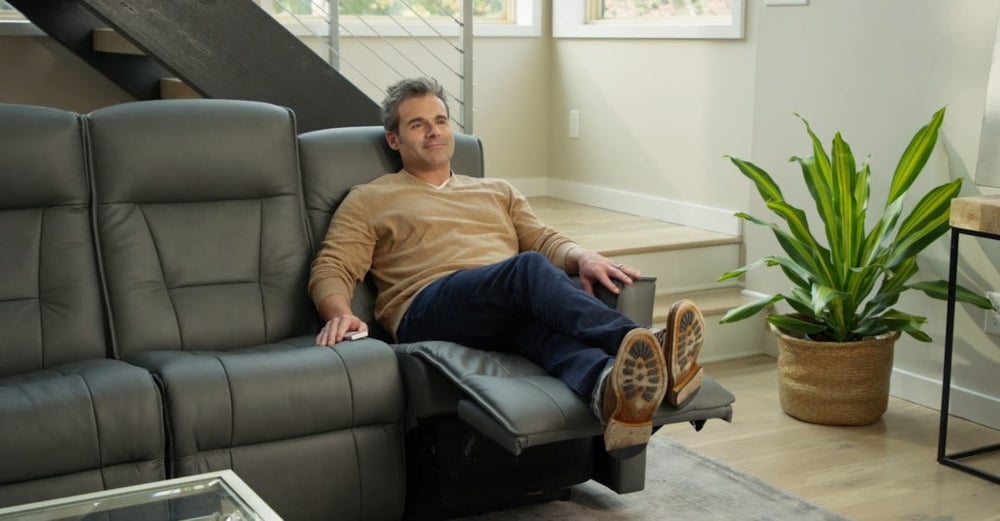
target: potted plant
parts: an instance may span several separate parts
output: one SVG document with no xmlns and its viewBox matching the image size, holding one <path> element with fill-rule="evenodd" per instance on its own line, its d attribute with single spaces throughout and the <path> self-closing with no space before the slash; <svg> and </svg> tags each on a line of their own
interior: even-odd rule
<svg viewBox="0 0 1000 521">
<path fill-rule="evenodd" d="M 719 277 L 719 281 L 731 279 L 761 266 L 779 267 L 791 284 L 791 291 L 760 299 L 729 311 L 721 320 L 723 324 L 748 318 L 783 299 L 794 311 L 793 315 L 768 314 L 767 319 L 779 339 L 779 393 L 782 406 L 787 414 L 809 422 L 839 425 L 865 425 L 877 421 L 886 410 L 894 342 L 904 332 L 923 343 L 932 340 L 921 328 L 926 319 L 895 308 L 901 294 L 913 288 L 939 300 L 947 298 L 948 283 L 944 280 L 909 282 L 918 271 L 917 254 L 949 230 L 950 201 L 960 192 L 961 178 L 935 187 L 923 196 L 904 218 L 904 199 L 935 146 L 945 111 L 943 107 L 915 134 L 898 163 L 881 213 L 869 205 L 871 171 L 867 159 L 858 165 L 848 143 L 837 133 L 828 154 L 806 120 L 799 115 L 812 142 L 812 156 L 790 158 L 798 163 L 822 225 L 814 230 L 805 212 L 786 201 L 777 182 L 766 171 L 746 160 L 728 157 L 753 183 L 769 209 L 784 221 L 784 227 L 741 212 L 735 216 L 754 224 L 771 228 L 785 255 L 768 255 Z M 989 310 L 993 304 L 985 297 L 958 286 L 957 299 Z"/>
</svg>

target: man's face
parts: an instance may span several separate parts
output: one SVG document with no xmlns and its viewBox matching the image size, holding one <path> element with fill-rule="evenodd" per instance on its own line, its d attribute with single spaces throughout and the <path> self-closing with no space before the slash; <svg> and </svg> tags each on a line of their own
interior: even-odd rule
<svg viewBox="0 0 1000 521">
<path fill-rule="evenodd" d="M 397 110 L 399 117 L 399 133 L 387 132 L 386 137 L 390 147 L 400 152 L 404 168 L 412 173 L 417 173 L 449 167 L 451 158 L 454 152 L 454 139 L 445 103 L 433 94 L 407 99 L 400 104 Z"/>
</svg>

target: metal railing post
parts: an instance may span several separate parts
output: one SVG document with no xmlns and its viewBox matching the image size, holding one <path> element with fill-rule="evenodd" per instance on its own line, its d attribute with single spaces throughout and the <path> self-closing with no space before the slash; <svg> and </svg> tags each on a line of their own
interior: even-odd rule
<svg viewBox="0 0 1000 521">
<path fill-rule="evenodd" d="M 462 93 L 463 100 L 462 123 L 464 133 L 473 134 L 473 51 L 473 0 L 463 0 L 462 7 L 462 18 L 463 22 L 461 44 L 463 56 L 462 65 L 462 74 L 463 78 Z"/>
<path fill-rule="evenodd" d="M 329 64 L 336 70 L 340 71 L 340 53 L 339 38 L 340 34 L 339 23 L 339 0 L 328 0 L 328 11 L 329 15 L 328 26 L 328 48 Z"/>
</svg>

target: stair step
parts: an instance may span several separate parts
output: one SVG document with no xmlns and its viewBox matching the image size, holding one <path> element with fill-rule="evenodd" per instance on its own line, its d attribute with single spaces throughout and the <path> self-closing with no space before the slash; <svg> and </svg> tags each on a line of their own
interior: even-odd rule
<svg viewBox="0 0 1000 521">
<path fill-rule="evenodd" d="M 586 248 L 600 252 L 607 257 L 671 250 L 723 245 L 738 245 L 742 242 L 740 237 L 668 223 L 654 219 L 626 214 L 548 197 L 534 197 L 529 199 L 532 208 L 542 221 L 571 237 Z"/>
<path fill-rule="evenodd" d="M 721 315 L 733 308 L 753 301 L 755 298 L 744 295 L 740 287 L 722 287 L 714 289 L 710 289 L 688 292 L 665 293 L 656 295 L 654 302 L 654 319 L 662 322 L 666 317 L 670 307 L 675 301 L 682 299 L 692 300 L 699 308 L 705 317 L 717 315 L 721 320 Z"/>
<path fill-rule="evenodd" d="M 145 55 L 145 52 L 140 49 L 113 29 L 107 28 L 99 28 L 92 31 L 93 48 L 97 51 L 120 54 L 137 55 Z"/>
<path fill-rule="evenodd" d="M 163 99 L 195 99 L 202 98 L 203 96 L 181 80 L 177 78 L 160 78 L 160 97 Z"/>
<path fill-rule="evenodd" d="M 118 54 L 142 56 L 147 54 L 112 28 L 99 28 L 92 31 L 93 48 L 97 51 Z M 178 78 L 161 78 L 159 82 L 160 98 L 165 99 L 193 99 L 202 98 L 203 96 Z"/>
<path fill-rule="evenodd" d="M 722 288 L 686 292 L 658 294 L 654 300 L 653 327 L 663 327 L 670 308 L 675 301 L 682 299 L 690 299 L 700 308 L 705 320 L 705 342 L 699 360 L 703 362 L 712 362 L 740 358 L 760 353 L 768 334 L 763 311 L 759 316 L 728 324 L 719 324 L 724 313 L 731 309 L 755 300 L 755 298 L 744 295 L 740 287 L 724 287 Z"/>
</svg>

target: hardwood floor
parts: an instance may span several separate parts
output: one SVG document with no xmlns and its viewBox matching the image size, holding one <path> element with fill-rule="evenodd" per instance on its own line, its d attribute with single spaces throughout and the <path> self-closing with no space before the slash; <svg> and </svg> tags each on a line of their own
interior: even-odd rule
<svg viewBox="0 0 1000 521">
<path fill-rule="evenodd" d="M 770 357 L 762 355 L 743 359 L 706 364 L 706 372 L 736 395 L 733 424 L 710 421 L 700 433 L 685 424 L 665 426 L 657 435 L 667 435 L 702 454 L 854 520 L 961 521 L 1000 520 L 1000 486 L 935 462 L 940 417 L 935 410 L 891 397 L 887 414 L 874 425 L 863 427 L 833 427 L 808 424 L 789 417 L 781 411 L 777 396 L 776 361 Z M 953 417 L 949 422 L 949 453 L 1000 442 L 1000 432 Z M 964 461 L 1000 475 L 1000 452 Z"/>
</svg>

